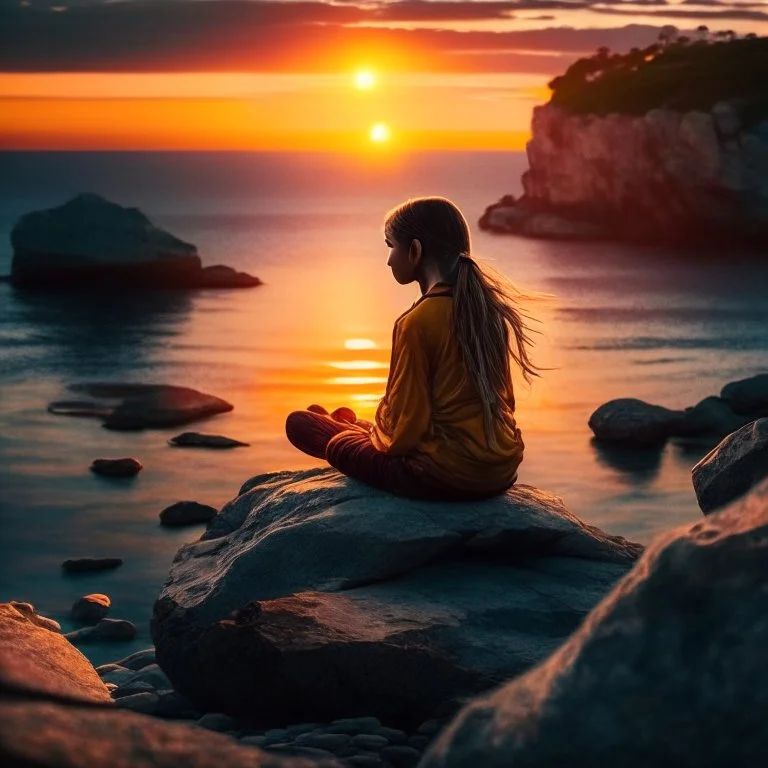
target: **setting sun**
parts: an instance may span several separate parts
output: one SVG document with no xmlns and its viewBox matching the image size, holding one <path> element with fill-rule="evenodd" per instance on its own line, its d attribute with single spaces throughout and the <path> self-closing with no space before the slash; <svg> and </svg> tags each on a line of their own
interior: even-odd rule
<svg viewBox="0 0 768 768">
<path fill-rule="evenodd" d="M 364 71 L 359 71 L 355 77 L 355 84 L 358 89 L 371 89 L 375 83 L 375 75 L 371 72 L 366 70 Z"/>
<path fill-rule="evenodd" d="M 390 137 L 390 129 L 385 123 L 377 123 L 370 129 L 370 139 L 375 142 L 386 142 Z"/>
</svg>

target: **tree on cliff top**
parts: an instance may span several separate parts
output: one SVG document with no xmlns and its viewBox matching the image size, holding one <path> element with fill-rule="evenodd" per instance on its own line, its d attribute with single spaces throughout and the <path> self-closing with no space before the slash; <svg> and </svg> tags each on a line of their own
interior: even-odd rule
<svg viewBox="0 0 768 768">
<path fill-rule="evenodd" d="M 658 107 L 682 111 L 710 109 L 718 101 L 728 100 L 736 103 L 746 124 L 768 119 L 768 42 L 768 37 L 747 36 L 737 40 L 730 30 L 713 36 L 702 28 L 699 39 L 692 42 L 687 38 L 665 39 L 643 49 L 633 49 L 625 54 L 611 54 L 603 47 L 592 56 L 575 61 L 562 76 L 554 78 L 549 84 L 552 94 L 550 103 L 574 113 L 604 115 L 610 113 L 640 115 Z"/>
</svg>

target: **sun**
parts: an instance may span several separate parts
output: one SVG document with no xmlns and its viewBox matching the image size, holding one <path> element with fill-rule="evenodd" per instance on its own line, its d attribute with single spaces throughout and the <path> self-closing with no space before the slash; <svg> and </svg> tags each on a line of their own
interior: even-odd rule
<svg viewBox="0 0 768 768">
<path fill-rule="evenodd" d="M 384 123 L 376 123 L 371 127 L 369 135 L 370 140 L 379 143 L 386 142 L 390 137 L 390 128 Z"/>
<path fill-rule="evenodd" d="M 375 83 L 375 75 L 370 70 L 361 70 L 356 73 L 355 78 L 355 84 L 358 89 L 371 89 Z"/>
</svg>

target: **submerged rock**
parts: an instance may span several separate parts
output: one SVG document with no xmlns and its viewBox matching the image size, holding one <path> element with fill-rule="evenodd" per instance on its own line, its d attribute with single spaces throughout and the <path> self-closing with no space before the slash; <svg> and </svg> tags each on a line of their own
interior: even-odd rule
<svg viewBox="0 0 768 768">
<path fill-rule="evenodd" d="M 51 403 L 48 407 L 49 412 L 58 414 L 96 416 L 103 418 L 103 427 L 116 430 L 137 430 L 147 428 L 160 428 L 180 425 L 200 420 L 216 414 L 232 411 L 234 406 L 220 398 L 190 388 L 171 385 L 122 383 L 81 383 L 69 386 L 72 391 L 84 393 L 102 401 L 59 401 Z"/>
<path fill-rule="evenodd" d="M 92 558 L 88 558 L 84 558 L 68 559 L 62 563 L 62 569 L 66 572 L 74 573 L 95 571 L 111 569 L 118 567 L 123 564 L 122 558 L 108 557 Z"/>
<path fill-rule="evenodd" d="M 115 459 L 96 459 L 91 463 L 90 470 L 96 474 L 111 477 L 132 477 L 136 475 L 143 469 L 143 466 L 137 459 L 130 457 Z"/>
<path fill-rule="evenodd" d="M 170 439 L 169 444 L 175 447 L 196 447 L 220 449 L 227 449 L 237 447 L 248 447 L 249 443 L 242 442 L 228 437 L 217 435 L 203 434 L 195 432 L 185 432 Z"/>
<path fill-rule="evenodd" d="M 587 617 L 573 635 L 543 663 L 497 690 L 470 703 L 440 735 L 420 765 L 424 768 L 487 768 L 573 765 L 638 767 L 692 765 L 705 768 L 762 766 L 768 746 L 768 733 L 763 724 L 768 675 L 763 655 L 768 639 L 768 562 L 764 554 L 768 545 L 768 482 L 764 482 L 747 497 L 702 521 L 661 535 L 650 545 L 640 562 Z"/>
<path fill-rule="evenodd" d="M 699 505 L 705 514 L 716 510 L 746 493 L 768 475 L 768 417 L 750 423 L 730 435 L 693 467 L 692 472 L 693 483 Z"/>
<path fill-rule="evenodd" d="M 98 290 L 114 285 L 122 289 L 183 288 L 221 288 L 248 287 L 262 284 L 259 279 L 224 266 L 203 267 L 196 247 L 157 227 L 138 208 L 125 208 L 98 195 L 85 193 L 78 195 L 59 207 L 28 213 L 20 218 L 11 232 L 11 241 L 14 251 L 11 270 L 11 282 L 17 286 L 62 289 L 72 288 Z"/>
<path fill-rule="evenodd" d="M 181 547 L 156 606 L 151 626 L 157 659 L 175 687 L 201 708 L 276 722 L 328 720 L 360 711 L 400 721 L 421 722 L 446 700 L 485 689 L 531 666 L 564 639 L 636 558 L 642 547 L 586 525 L 569 512 L 558 497 L 528 486 L 515 486 L 502 497 L 477 503 L 417 502 L 394 497 L 327 469 L 267 474 L 251 479 L 210 524 L 201 541 Z"/>
<path fill-rule="evenodd" d="M 161 524 L 167 526 L 179 526 L 207 522 L 214 518 L 219 511 L 212 506 L 199 503 L 195 501 L 179 501 L 162 510 L 159 515 Z"/>
<path fill-rule="evenodd" d="M 134 639 L 137 634 L 136 628 L 130 621 L 124 620 L 103 618 L 95 626 L 83 628 L 66 634 L 65 637 L 74 644 L 102 641 L 126 641 Z"/>
</svg>

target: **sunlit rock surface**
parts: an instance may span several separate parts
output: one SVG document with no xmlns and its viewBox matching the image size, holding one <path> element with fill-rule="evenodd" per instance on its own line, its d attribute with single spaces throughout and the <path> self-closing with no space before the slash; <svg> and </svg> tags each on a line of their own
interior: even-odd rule
<svg viewBox="0 0 768 768">
<path fill-rule="evenodd" d="M 764 764 L 768 741 L 764 715 L 768 701 L 768 679 L 764 650 L 768 641 L 768 481 L 744 499 L 691 526 L 683 526 L 657 537 L 634 568 L 591 613 L 579 629 L 547 660 L 524 675 L 466 706 L 436 741 L 420 765 L 424 768 L 534 768 L 563 765 L 645 767 L 650 766 L 752 767 Z"/>
<path fill-rule="evenodd" d="M 10 604 L 0 604 L 0 690 L 39 694 L 70 701 L 111 704 L 110 694 L 89 661 L 60 633 L 47 628 L 33 613 Z"/>
<path fill-rule="evenodd" d="M 697 463 L 692 470 L 693 483 L 699 505 L 704 513 L 709 513 L 740 497 L 768 476 L 768 417 L 752 422 L 730 435 Z"/>
<path fill-rule="evenodd" d="M 261 280 L 222 265 L 203 268 L 196 247 L 155 226 L 140 209 L 123 207 L 96 194 L 84 193 L 55 208 L 31 212 L 21 217 L 10 234 L 14 252 L 10 280 L 17 286 L 44 286 L 56 289 L 89 287 L 97 291 L 112 286 L 120 288 L 155 288 L 248 287 L 260 284 Z"/>
<path fill-rule="evenodd" d="M 332 469 L 273 473 L 252 478 L 210 524 L 202 540 L 181 548 L 155 608 L 152 626 L 158 661 L 177 689 L 204 709 L 245 715 L 261 721 L 317 721 L 366 713 L 401 721 L 422 721 L 447 699 L 483 690 L 527 668 L 556 647 L 634 561 L 641 547 L 582 523 L 552 494 L 527 486 L 516 486 L 501 498 L 474 503 L 417 502 L 398 498 L 349 479 Z"/>
<path fill-rule="evenodd" d="M 655 108 L 643 116 L 611 114 L 604 116 L 572 114 L 549 103 L 533 110 L 532 137 L 527 146 L 529 168 L 522 177 L 524 196 L 515 202 L 509 195 L 488 209 L 481 220 L 482 228 L 531 236 L 572 239 L 611 238 L 652 242 L 705 243 L 711 240 L 768 242 L 768 121 L 746 128 L 729 102 L 717 102 L 710 111 L 677 112 Z"/>
</svg>

